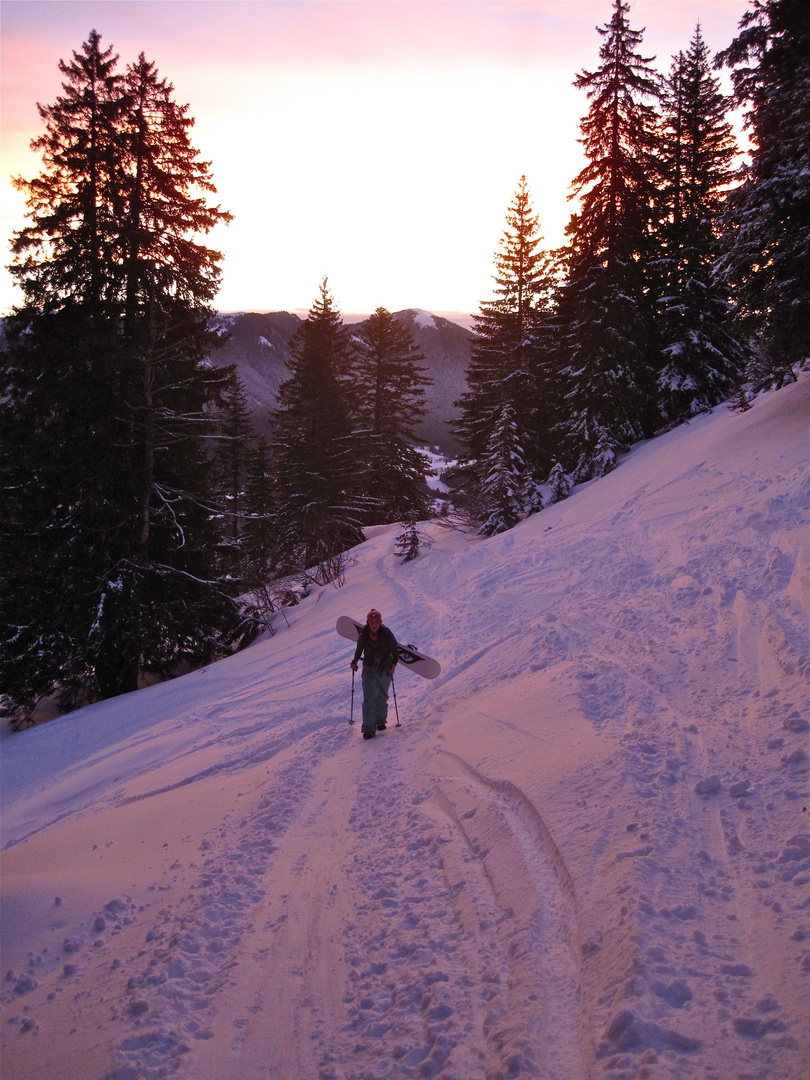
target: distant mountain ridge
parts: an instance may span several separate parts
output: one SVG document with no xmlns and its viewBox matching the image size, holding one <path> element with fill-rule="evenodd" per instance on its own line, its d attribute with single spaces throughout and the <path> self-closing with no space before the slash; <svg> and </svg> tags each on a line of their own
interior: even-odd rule
<svg viewBox="0 0 810 1080">
<path fill-rule="evenodd" d="M 302 321 L 297 315 L 287 312 L 246 312 L 218 315 L 215 326 L 228 335 L 224 345 L 210 357 L 215 366 L 236 365 L 257 429 L 266 434 L 269 430 L 269 415 L 276 406 L 278 387 L 289 376 L 290 342 Z M 449 422 L 458 414 L 454 403 L 464 391 L 466 374 L 474 335 L 464 327 L 448 319 L 414 307 L 393 314 L 408 329 L 426 359 L 424 365 L 433 382 L 426 392 L 426 414 L 417 431 L 420 441 L 450 456 L 458 452 L 459 444 L 450 431 Z M 363 321 L 350 324 L 350 330 L 356 330 Z"/>
</svg>

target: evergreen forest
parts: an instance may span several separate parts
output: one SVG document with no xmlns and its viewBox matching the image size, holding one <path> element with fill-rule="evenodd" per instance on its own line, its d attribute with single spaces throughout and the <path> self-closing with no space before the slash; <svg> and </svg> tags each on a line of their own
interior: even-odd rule
<svg viewBox="0 0 810 1080">
<path fill-rule="evenodd" d="M 237 370 L 210 363 L 221 341 L 214 310 L 224 258 L 205 238 L 231 215 L 217 203 L 213 167 L 195 148 L 189 106 L 176 102 L 173 86 L 144 54 L 125 64 L 96 31 L 60 67 L 63 91 L 51 105 L 38 105 L 43 131 L 31 144 L 43 162 L 38 176 L 14 181 L 27 200 L 27 219 L 11 240 L 11 270 L 24 299 L 4 323 L 0 375 L 0 702 L 6 715 L 23 724 L 44 698 L 55 696 L 62 711 L 206 664 L 251 642 L 275 612 L 315 584 L 340 583 L 350 554 L 369 524 L 401 522 L 395 555 L 406 561 L 420 554 L 419 523 L 435 512 L 413 426 L 424 413 L 429 371 L 408 330 L 382 305 L 360 325 L 345 325 L 325 278 L 292 341 L 289 377 L 279 391 L 269 439 L 255 432 Z M 753 0 L 729 48 L 713 58 L 698 27 L 664 71 L 644 51 L 642 30 L 631 27 L 627 0 L 613 0 L 609 20 L 600 28 L 599 64 L 574 79 L 585 100 L 579 136 L 587 163 L 571 184 L 572 213 L 561 249 L 547 249 L 526 176 L 519 178 L 494 260 L 494 295 L 480 303 L 467 379 L 453 427 L 465 451 L 457 469 L 457 524 L 492 536 L 567 495 L 574 485 L 605 476 L 632 445 L 727 401 L 744 410 L 755 393 L 790 382 L 810 359 L 810 8 L 801 0 Z M 729 119 L 733 108 L 744 114 L 748 144 L 741 154 Z M 731 73 L 733 94 L 721 92 L 721 69 Z"/>
</svg>

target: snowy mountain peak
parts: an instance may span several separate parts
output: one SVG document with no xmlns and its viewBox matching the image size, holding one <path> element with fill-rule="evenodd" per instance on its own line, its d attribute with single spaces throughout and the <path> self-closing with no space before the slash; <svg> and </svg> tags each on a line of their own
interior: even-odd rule
<svg viewBox="0 0 810 1080">
<path fill-rule="evenodd" d="M 431 313 L 420 309 L 409 309 L 413 315 L 417 325 L 423 328 L 436 328 L 436 319 Z"/>
</svg>

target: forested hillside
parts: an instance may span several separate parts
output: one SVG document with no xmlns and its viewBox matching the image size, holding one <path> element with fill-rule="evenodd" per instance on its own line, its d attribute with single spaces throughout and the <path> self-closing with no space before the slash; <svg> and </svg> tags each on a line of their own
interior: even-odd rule
<svg viewBox="0 0 810 1080">
<path fill-rule="evenodd" d="M 285 312 L 247 312 L 217 316 L 216 325 L 225 338 L 223 344 L 211 353 L 211 361 L 218 366 L 234 365 L 244 388 L 247 405 L 257 431 L 268 436 L 271 431 L 270 416 L 276 406 L 279 386 L 289 375 L 290 342 L 301 321 L 298 316 Z M 472 338 L 471 332 L 448 319 L 415 309 L 406 309 L 393 314 L 405 326 L 424 357 L 424 365 L 432 380 L 425 394 L 425 414 L 415 426 L 417 440 L 421 445 L 439 448 L 448 458 L 459 452 L 460 444 L 450 427 L 458 412 L 456 405 L 464 390 Z M 363 321 L 359 319 L 349 325 L 355 330 Z"/>
</svg>

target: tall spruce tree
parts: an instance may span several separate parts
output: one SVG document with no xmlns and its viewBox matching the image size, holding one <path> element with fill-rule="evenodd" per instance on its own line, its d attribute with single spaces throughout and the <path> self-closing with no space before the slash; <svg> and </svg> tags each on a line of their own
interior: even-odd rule
<svg viewBox="0 0 810 1080">
<path fill-rule="evenodd" d="M 116 73 L 118 58 L 112 48 L 102 49 L 100 35 L 94 30 L 70 62 L 59 61 L 63 92 L 51 106 L 37 105 L 45 130 L 30 146 L 42 156 L 44 171 L 31 181 L 16 176 L 14 185 L 26 195 L 29 223 L 14 235 L 11 247 L 16 260 L 9 269 L 22 289 L 28 303 L 40 310 L 54 310 L 68 302 L 79 304 L 96 314 L 117 310 L 120 291 L 120 221 L 125 182 L 121 150 L 121 132 L 126 105 L 121 76 Z"/>
<path fill-rule="evenodd" d="M 399 520 L 415 521 L 428 515 L 428 502 L 425 492 L 426 460 L 414 446 L 414 426 L 424 414 L 425 389 L 431 382 L 420 362 L 425 359 L 415 344 L 408 328 L 383 307 L 379 308 L 355 330 L 352 339 L 354 358 L 354 391 L 357 403 L 358 466 L 361 470 L 366 494 L 374 501 L 373 515 L 383 521 Z"/>
<path fill-rule="evenodd" d="M 216 421 L 212 411 L 227 382 L 227 372 L 211 370 L 204 362 L 212 344 L 207 303 L 218 279 L 218 253 L 202 254 L 191 230 L 205 230 L 230 216 L 213 207 L 206 221 L 196 210 L 201 173 L 191 144 L 173 160 L 168 135 L 159 174 L 138 166 L 131 133 L 141 124 L 134 98 L 114 72 L 116 59 L 94 31 L 72 64 L 62 64 L 64 93 L 54 106 L 40 108 L 47 132 L 32 144 L 43 153 L 43 170 L 35 180 L 16 182 L 28 195 L 28 224 L 14 237 L 15 272 L 26 299 L 10 321 L 8 346 L 3 353 L 2 449 L 7 468 L 8 513 L 1 514 L 5 554 L 0 679 L 13 703 L 29 708 L 39 695 L 57 686 L 66 698 L 106 696 L 136 688 L 141 670 L 169 672 L 181 661 L 205 661 L 237 630 L 239 613 L 216 574 L 217 516 L 211 504 L 211 470 L 207 440 Z M 161 222 L 144 208 L 161 203 L 163 218 L 173 217 L 175 241 L 163 249 L 151 236 Z M 17 564 L 25 569 L 25 582 L 10 584 Z M 134 221 L 141 240 L 133 247 Z M 159 138 L 159 124 L 148 138 Z"/>
<path fill-rule="evenodd" d="M 731 68 L 737 102 L 747 110 L 746 122 L 751 142 L 747 163 L 743 166 L 740 185 L 729 194 L 725 219 L 725 250 L 718 267 L 732 285 L 736 313 L 748 333 L 757 357 L 750 371 L 757 387 L 777 386 L 793 378 L 793 367 L 810 357 L 810 113 L 810 8 L 801 0 L 756 0 L 741 21 L 738 37 L 717 59 Z"/>
<path fill-rule="evenodd" d="M 659 187 L 662 253 L 658 264 L 662 273 L 659 322 L 663 362 L 658 377 L 658 400 L 663 418 L 673 424 L 712 407 L 730 394 L 742 375 L 746 351 L 731 333 L 728 292 L 713 272 L 719 249 L 719 221 L 737 147 L 727 118 L 728 103 L 711 71 L 709 52 L 698 25 L 687 53 L 675 57 L 664 89 L 662 126 L 657 162 L 661 181 Z"/>
<path fill-rule="evenodd" d="M 485 529 L 492 533 L 496 521 L 506 527 L 542 506 L 538 482 L 550 468 L 548 434 L 552 415 L 544 364 L 551 289 L 550 259 L 542 244 L 538 216 L 534 214 L 526 176 L 522 176 L 507 212 L 506 227 L 494 259 L 495 300 L 482 302 L 475 318 L 475 337 L 466 377 L 467 390 L 458 403 L 460 413 L 454 429 L 466 447 L 472 486 Z M 493 472 L 498 462 L 509 473 L 493 483 Z M 504 453 L 505 439 L 512 442 L 512 452 Z"/>
<path fill-rule="evenodd" d="M 351 395 L 351 357 L 347 330 L 324 278 L 314 305 L 291 343 L 290 378 L 280 385 L 274 421 L 273 453 L 278 504 L 276 517 L 285 570 L 305 571 L 330 559 L 362 540 L 361 526 L 369 506 L 358 490 L 356 457 L 352 438 L 355 426 Z"/>
<path fill-rule="evenodd" d="M 651 260 L 654 254 L 652 209 L 654 190 L 651 154 L 657 121 L 655 107 L 659 98 L 659 82 L 649 59 L 637 52 L 644 34 L 629 27 L 627 0 L 614 0 L 612 19 L 601 29 L 600 67 L 577 75 L 575 86 L 585 90 L 591 106 L 580 127 L 588 163 L 574 180 L 572 197 L 580 196 L 580 206 L 567 227 L 566 278 L 559 300 L 559 364 L 568 384 L 565 404 L 564 437 L 565 462 L 578 481 L 602 475 L 614 467 L 617 452 L 651 431 L 656 425 L 655 378 L 658 359 L 654 317 L 649 290 Z"/>
<path fill-rule="evenodd" d="M 126 179 L 126 211 L 121 231 L 127 329 L 144 313 L 153 319 L 155 303 L 188 304 L 197 307 L 211 304 L 219 286 L 221 253 L 202 245 L 199 238 L 221 222 L 231 221 L 231 215 L 208 203 L 207 195 L 216 191 L 211 176 L 210 162 L 202 160 L 190 137 L 194 121 L 188 114 L 188 106 L 178 104 L 173 97 L 173 86 L 160 76 L 155 66 L 141 53 L 136 63 L 128 66 L 122 85 L 126 100 L 125 124 L 121 133 Z"/>
</svg>

